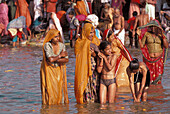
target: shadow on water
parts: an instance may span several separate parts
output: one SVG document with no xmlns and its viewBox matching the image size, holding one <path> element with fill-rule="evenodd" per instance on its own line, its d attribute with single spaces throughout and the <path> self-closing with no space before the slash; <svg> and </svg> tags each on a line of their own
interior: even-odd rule
<svg viewBox="0 0 170 114">
<path fill-rule="evenodd" d="M 168 113 L 170 105 L 170 81 L 169 77 L 170 73 L 170 59 L 169 55 L 165 67 L 164 74 L 161 85 L 152 85 L 148 92 L 148 101 L 140 103 L 133 103 L 133 99 L 130 92 L 116 92 L 116 98 L 115 103 L 111 104 L 102 105 L 98 103 L 85 104 L 81 105 L 76 103 L 74 92 L 74 81 L 75 59 L 74 50 L 67 46 L 67 50 L 69 55 L 69 62 L 67 65 L 67 71 L 68 89 L 69 99 L 70 103 L 66 105 L 57 105 L 49 106 L 41 105 L 40 75 L 39 73 L 42 57 L 42 48 L 33 46 L 25 46 L 16 48 L 6 47 L 0 48 L 0 107 L 0 113 L 42 113 L 40 114 L 71 113 L 79 114 L 88 113 L 97 113 L 101 114 L 108 113 L 143 113 L 147 112 L 152 113 Z M 142 60 L 142 58 L 140 50 L 134 49 L 129 49 L 132 56 L 140 59 L 138 60 Z"/>
</svg>

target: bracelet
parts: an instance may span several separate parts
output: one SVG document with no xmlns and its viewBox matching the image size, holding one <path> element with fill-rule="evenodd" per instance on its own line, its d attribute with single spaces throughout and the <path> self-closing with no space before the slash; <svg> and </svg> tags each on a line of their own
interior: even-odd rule
<svg viewBox="0 0 170 114">
<path fill-rule="evenodd" d="M 161 39 L 166 39 L 166 38 L 163 34 L 163 38 Z"/>
<path fill-rule="evenodd" d="M 99 67 L 103 67 L 103 65 L 99 65 Z"/>
</svg>

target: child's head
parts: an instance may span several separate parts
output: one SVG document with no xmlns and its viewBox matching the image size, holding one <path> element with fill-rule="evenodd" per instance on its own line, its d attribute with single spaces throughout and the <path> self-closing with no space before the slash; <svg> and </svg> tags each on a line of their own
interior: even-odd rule
<svg viewBox="0 0 170 114">
<path fill-rule="evenodd" d="M 137 58 L 135 58 L 130 62 L 129 67 L 131 71 L 131 72 L 135 73 L 138 72 L 139 68 L 139 62 Z"/>
<path fill-rule="evenodd" d="M 107 56 L 111 54 L 111 44 L 107 41 L 102 41 L 100 44 L 99 48 L 102 53 Z"/>
<path fill-rule="evenodd" d="M 135 17 L 138 15 L 137 11 L 135 11 L 131 14 Z"/>
<path fill-rule="evenodd" d="M 74 16 L 75 15 L 74 10 L 71 10 L 68 14 L 68 15 L 71 20 Z"/>
</svg>

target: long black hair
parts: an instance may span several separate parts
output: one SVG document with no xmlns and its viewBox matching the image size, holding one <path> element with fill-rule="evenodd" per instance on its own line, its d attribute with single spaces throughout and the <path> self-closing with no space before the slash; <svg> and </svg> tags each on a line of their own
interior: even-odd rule
<svg viewBox="0 0 170 114">
<path fill-rule="evenodd" d="M 135 58 L 130 62 L 129 67 L 131 71 L 139 69 L 139 62 L 137 58 Z"/>
</svg>

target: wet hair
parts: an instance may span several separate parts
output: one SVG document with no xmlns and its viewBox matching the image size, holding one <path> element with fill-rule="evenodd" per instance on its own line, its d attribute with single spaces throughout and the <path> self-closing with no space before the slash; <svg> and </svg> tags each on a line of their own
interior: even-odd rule
<svg viewBox="0 0 170 114">
<path fill-rule="evenodd" d="M 108 39 L 113 33 L 113 31 L 111 30 L 109 30 L 107 37 Z"/>
<path fill-rule="evenodd" d="M 101 50 L 104 50 L 108 45 L 112 45 L 107 41 L 102 41 L 99 46 L 100 51 Z"/>
<path fill-rule="evenodd" d="M 132 15 L 135 16 L 139 15 L 138 14 L 137 11 L 134 11 Z"/>
<path fill-rule="evenodd" d="M 137 58 L 135 58 L 130 62 L 129 67 L 131 71 L 139 69 L 139 62 Z"/>
</svg>

